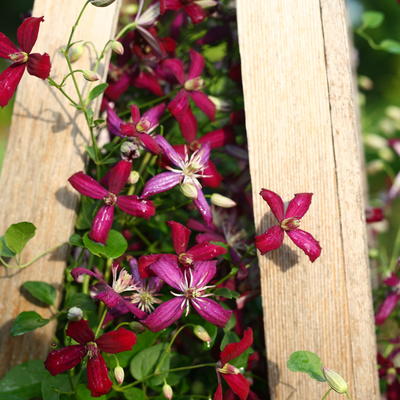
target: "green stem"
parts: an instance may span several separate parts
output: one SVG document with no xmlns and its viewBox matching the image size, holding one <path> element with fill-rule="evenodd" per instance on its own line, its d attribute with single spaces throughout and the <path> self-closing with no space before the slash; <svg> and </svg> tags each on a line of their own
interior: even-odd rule
<svg viewBox="0 0 400 400">
<path fill-rule="evenodd" d="M 77 72 L 84 73 L 84 71 L 82 70 L 73 70 L 73 71 L 69 73 L 65 76 L 64 77 L 60 85 L 58 86 L 63 86 L 64 83 L 69 76 Z"/>
<path fill-rule="evenodd" d="M 173 91 L 169 93 L 169 94 L 162 97 L 157 98 L 149 102 L 143 104 L 138 108 L 142 109 L 154 104 L 162 101 L 166 99 L 175 94 L 175 91 Z M 123 116 L 131 113 L 131 111 L 130 109 L 119 113 L 118 112 L 118 116 Z M 135 104 L 134 102 L 133 104 Z"/>
<path fill-rule="evenodd" d="M 173 206 L 165 210 L 159 210 L 160 213 L 166 213 L 172 211 L 174 211 L 180 208 L 190 204 L 192 201 L 193 200 L 189 200 L 176 206 Z"/>
<path fill-rule="evenodd" d="M 237 268 L 239 268 L 239 267 L 242 262 L 247 256 L 255 247 L 254 243 L 252 246 L 248 248 L 244 255 L 242 256 L 240 260 L 236 265 Z"/>
<path fill-rule="evenodd" d="M 71 32 L 66 49 L 67 53 L 69 49 L 71 47 L 71 43 L 73 35 L 75 31 L 82 16 L 85 9 L 90 2 L 90 0 L 87 0 L 87 1 L 83 7 L 73 27 L 72 28 Z"/>
<path fill-rule="evenodd" d="M 135 21 L 127 25 L 122 29 L 121 30 L 114 39 L 116 41 L 126 32 L 130 29 L 132 28 L 136 29 L 137 24 L 138 25 L 137 21 Z"/>
<path fill-rule="evenodd" d="M 105 282 L 109 282 L 110 277 L 111 273 L 111 268 L 113 260 L 112 259 L 108 259 L 104 273 L 104 280 Z M 105 309 L 105 305 L 102 301 L 99 306 L 98 315 L 99 318 L 103 313 Z"/>
<path fill-rule="evenodd" d="M 99 333 L 104 320 L 107 313 L 107 309 L 105 309 L 103 313 L 102 317 L 100 321 L 95 334 L 95 338 L 97 338 Z"/>
<path fill-rule="evenodd" d="M 56 249 L 65 245 L 69 243 L 67 242 L 66 242 L 59 245 L 53 247 L 47 250 L 36 257 L 34 259 L 23 265 L 14 266 L 8 265 L 0 256 L 0 262 L 1 260 L 2 264 L 8 268 L 21 268 L 19 269 L 25 268 L 32 264 L 33 263 L 41 257 L 46 254 L 55 250 Z"/>
<path fill-rule="evenodd" d="M 367 41 L 371 47 L 372 48 L 376 50 L 381 50 L 380 46 L 376 44 L 370 36 L 361 30 L 361 28 L 357 29 L 356 28 L 355 32 L 366 40 L 368 40 Z"/>
<path fill-rule="evenodd" d="M 324 400 L 331 391 L 332 389 L 331 387 L 321 400 Z"/>
<path fill-rule="evenodd" d="M 400 250 L 400 226 L 399 228 L 396 237 L 392 254 L 390 261 L 389 268 L 389 270 L 393 272 L 395 269 L 397 260 L 399 256 Z"/>
<path fill-rule="evenodd" d="M 345 392 L 349 400 L 351 400 L 350 394 L 349 394 L 347 390 Z"/>
<path fill-rule="evenodd" d="M 137 234 L 146 245 L 146 246 L 150 247 L 152 245 L 150 241 L 140 232 L 140 230 L 135 227 L 132 228 L 132 229 L 135 234 Z"/>
<path fill-rule="evenodd" d="M 120 323 L 115 329 L 114 327 L 114 331 L 118 329 L 120 327 L 126 325 L 130 325 L 130 323 L 128 322 L 124 322 Z"/>
</svg>

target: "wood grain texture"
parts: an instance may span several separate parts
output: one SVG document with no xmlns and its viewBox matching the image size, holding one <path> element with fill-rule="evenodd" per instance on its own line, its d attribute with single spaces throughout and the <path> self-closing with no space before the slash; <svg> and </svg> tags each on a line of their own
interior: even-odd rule
<svg viewBox="0 0 400 400">
<path fill-rule="evenodd" d="M 83 114 L 70 106 L 67 100 L 45 82 L 25 73 L 17 91 L 9 140 L 0 180 L 0 199 L 2 206 L 0 210 L 0 231 L 2 235 L 13 222 L 32 221 L 37 227 L 36 235 L 23 252 L 22 263 L 27 262 L 45 250 L 68 240 L 74 229 L 78 199 L 76 192 L 72 190 L 67 180 L 72 174 L 84 169 L 86 160 L 84 144 L 88 143 L 90 136 Z M 61 290 L 69 247 L 64 246 L 53 253 L 42 258 L 25 270 L 9 270 L 0 266 L 0 312 L 2 316 L 0 334 L 0 378 L 13 366 L 31 359 L 44 359 L 49 351 L 56 325 L 52 323 L 34 332 L 14 338 L 9 335 L 15 317 L 22 311 L 34 310 L 46 319 L 52 316 L 52 311 L 41 303 L 32 303 L 33 299 L 21 286 L 26 280 L 46 281 Z M 70 32 L 84 3 L 82 0 L 63 1 L 45 0 L 35 0 L 33 16 L 45 16 L 45 22 L 41 24 L 38 40 L 33 50 L 41 53 L 46 52 L 50 55 L 52 64 L 51 77 L 58 83 L 68 71 L 67 63 L 58 51 L 67 44 Z M 107 8 L 88 6 L 75 32 L 74 39 L 92 41 L 100 52 L 106 43 L 115 33 L 120 5 L 118 1 Z M 86 47 L 81 60 L 73 64 L 74 69 L 90 69 L 94 67 L 94 51 Z M 107 74 L 109 57 L 105 57 L 99 69 L 100 82 L 104 82 Z M 78 100 L 72 80 L 63 88 L 73 99 Z M 81 88 L 88 88 L 88 82 L 78 75 L 78 83 Z M 100 97 L 92 105 L 94 112 L 98 113 L 100 102 Z"/>
<path fill-rule="evenodd" d="M 281 248 L 264 256 L 259 256 L 270 389 L 272 399 L 321 399 L 328 388 L 326 384 L 313 381 L 306 374 L 289 372 L 286 365 L 292 351 L 309 350 L 319 355 L 325 365 L 341 374 L 347 380 L 352 400 L 379 399 L 376 359 L 376 348 L 365 229 L 363 195 L 357 127 L 348 36 L 344 0 L 305 0 L 301 2 L 293 0 L 237 0 L 239 33 L 245 105 L 256 228 L 259 235 L 277 222 L 259 193 L 263 187 L 278 193 L 287 205 L 295 193 L 314 192 L 312 205 L 302 220 L 302 229 L 312 234 L 320 243 L 323 249 L 321 256 L 314 264 L 286 237 Z"/>
</svg>

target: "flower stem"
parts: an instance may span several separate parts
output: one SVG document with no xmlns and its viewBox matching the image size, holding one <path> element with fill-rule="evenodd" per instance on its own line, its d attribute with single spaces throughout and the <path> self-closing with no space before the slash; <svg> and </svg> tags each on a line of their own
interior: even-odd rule
<svg viewBox="0 0 400 400">
<path fill-rule="evenodd" d="M 345 392 L 349 400 L 351 400 L 350 394 L 349 394 L 347 390 Z"/>
<path fill-rule="evenodd" d="M 400 248 L 400 226 L 399 228 L 395 239 L 394 246 L 389 266 L 389 270 L 393 272 L 395 269 L 398 256 L 399 258 Z"/>
<path fill-rule="evenodd" d="M 97 338 L 99 333 L 104 320 L 107 313 L 107 309 L 105 309 L 102 316 L 98 326 L 95 334 L 95 338 Z"/>
<path fill-rule="evenodd" d="M 332 389 L 331 387 L 326 394 L 325 394 L 321 400 L 324 400 L 331 391 Z"/>
<path fill-rule="evenodd" d="M 85 9 L 90 2 L 90 0 L 87 0 L 80 13 L 73 27 L 72 28 L 71 32 L 66 49 L 67 53 L 71 46 L 72 38 L 75 31 L 82 16 Z"/>
</svg>

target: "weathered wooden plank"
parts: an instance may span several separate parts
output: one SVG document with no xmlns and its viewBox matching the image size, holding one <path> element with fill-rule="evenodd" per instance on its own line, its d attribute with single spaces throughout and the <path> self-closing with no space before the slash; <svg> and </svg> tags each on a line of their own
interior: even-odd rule
<svg viewBox="0 0 400 400">
<path fill-rule="evenodd" d="M 314 382 L 306 375 L 289 371 L 286 365 L 291 353 L 298 350 L 308 350 L 318 354 L 326 365 L 339 373 L 347 380 L 352 399 L 379 399 L 379 394 L 376 364 L 376 353 L 365 229 L 361 171 L 357 140 L 356 107 L 353 97 L 353 88 L 344 1 L 340 0 L 271 1 L 257 0 L 249 1 L 237 0 L 243 83 L 256 226 L 258 235 L 277 222 L 259 194 L 262 187 L 279 193 L 285 202 L 290 201 L 295 193 L 314 192 L 312 206 L 302 221 L 302 229 L 313 234 L 323 248 L 321 256 L 314 264 L 286 237 L 282 248 L 258 259 L 260 263 L 267 354 L 271 395 L 273 399 L 322 399 L 328 385 Z"/>
<path fill-rule="evenodd" d="M 73 232 L 78 198 L 66 181 L 72 174 L 84 168 L 86 158 L 83 145 L 89 141 L 90 135 L 83 115 L 70 105 L 67 100 L 45 82 L 26 74 L 18 87 L 7 151 L 0 180 L 0 199 L 2 206 L 0 210 L 0 231 L 2 235 L 10 224 L 22 221 L 32 221 L 38 229 L 36 236 L 23 252 L 22 263 L 26 262 L 47 249 L 66 241 Z M 64 246 L 54 253 L 42 258 L 25 270 L 10 270 L 0 267 L 0 312 L 2 316 L 0 338 L 0 377 L 12 366 L 31 359 L 44 358 L 50 349 L 55 327 L 54 323 L 32 333 L 14 339 L 9 334 L 14 319 L 21 311 L 35 310 L 45 318 L 53 316 L 49 308 L 32 304 L 28 294 L 20 288 L 24 281 L 33 280 L 50 282 L 61 291 L 68 248 Z M 66 45 L 71 30 L 84 3 L 78 0 L 69 1 L 35 0 L 33 16 L 45 16 L 45 22 L 41 24 L 38 40 L 34 48 L 35 52 L 46 52 L 50 55 L 52 63 L 51 77 L 58 83 L 68 71 L 67 64 L 59 50 Z M 73 39 L 92 41 L 100 51 L 115 32 L 120 4 L 118 1 L 105 9 L 89 6 L 83 15 Z M 89 69 L 94 67 L 94 51 L 86 48 L 83 57 L 73 65 L 75 69 Z M 105 57 L 99 69 L 99 73 L 104 83 L 107 72 L 109 57 Z M 73 85 L 70 81 L 65 88 L 72 98 L 78 100 Z M 81 88 L 89 86 L 82 76 L 78 81 Z M 100 97 L 93 106 L 95 113 L 99 111 Z"/>
</svg>

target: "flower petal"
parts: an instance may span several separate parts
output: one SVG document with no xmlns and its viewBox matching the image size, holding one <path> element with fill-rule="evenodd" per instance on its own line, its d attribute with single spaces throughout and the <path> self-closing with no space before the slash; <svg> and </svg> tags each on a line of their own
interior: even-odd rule
<svg viewBox="0 0 400 400">
<path fill-rule="evenodd" d="M 206 241 L 196 245 L 186 252 L 193 256 L 193 261 L 206 261 L 226 253 L 227 252 L 225 248 L 221 246 L 215 245 Z"/>
<path fill-rule="evenodd" d="M 158 134 L 155 138 L 156 141 L 163 151 L 163 156 L 167 157 L 171 164 L 172 165 L 176 165 L 174 166 L 180 167 L 181 163 L 181 158 L 176 151 L 163 136 L 159 135 Z"/>
<path fill-rule="evenodd" d="M 390 276 L 390 277 L 384 279 L 383 283 L 386 285 L 393 287 L 397 286 L 400 282 L 399 278 L 392 272 Z"/>
<path fill-rule="evenodd" d="M 114 83 L 110 83 L 105 92 L 106 97 L 111 100 L 113 101 L 117 101 L 128 89 L 130 85 L 131 80 L 130 76 L 126 73 L 124 73 L 120 79 L 116 82 Z"/>
<path fill-rule="evenodd" d="M 220 382 L 219 384 L 213 398 L 213 400 L 223 400 L 222 386 Z"/>
<path fill-rule="evenodd" d="M 180 174 L 173 172 L 166 172 L 155 176 L 148 181 L 146 183 L 142 193 L 141 198 L 147 198 L 156 194 L 164 192 L 169 190 L 179 184 L 180 180 Z"/>
<path fill-rule="evenodd" d="M 120 160 L 111 170 L 108 180 L 109 191 L 117 196 L 122 190 L 126 184 L 130 175 L 132 168 L 132 162 L 124 160 Z"/>
<path fill-rule="evenodd" d="M 221 182 L 223 178 L 219 173 L 215 165 L 212 161 L 208 161 L 208 165 L 204 171 L 205 176 L 200 179 L 202 179 L 202 183 L 204 187 L 218 188 L 221 184 Z"/>
<path fill-rule="evenodd" d="M 243 338 L 237 343 L 231 343 L 225 346 L 224 350 L 221 353 L 220 360 L 223 367 L 227 363 L 240 355 L 245 351 L 252 345 L 253 341 L 253 332 L 251 328 L 247 328 L 244 333 Z"/>
<path fill-rule="evenodd" d="M 264 255 L 268 252 L 274 250 L 278 248 L 282 245 L 284 236 L 284 232 L 279 225 L 277 225 L 270 228 L 263 234 L 255 237 L 254 243 L 257 249 L 260 250 L 261 254 Z"/>
<path fill-rule="evenodd" d="M 81 194 L 95 199 L 102 199 L 108 195 L 108 191 L 92 178 L 80 171 L 71 176 L 68 180 L 73 187 Z"/>
<path fill-rule="evenodd" d="M 150 266 L 160 258 L 163 256 L 166 256 L 176 263 L 178 262 L 178 258 L 176 255 L 170 254 L 154 254 L 150 255 L 144 255 L 139 258 L 139 273 L 142 279 L 145 278 L 157 276 L 155 274 L 149 267 Z"/>
<path fill-rule="evenodd" d="M 100 281 L 105 285 L 111 288 L 101 277 L 94 272 L 86 268 L 80 267 L 76 267 L 70 272 L 72 276 L 76 282 L 79 282 L 78 277 L 84 274 L 86 274 L 94 277 Z"/>
<path fill-rule="evenodd" d="M 203 12 L 201 7 L 197 4 L 193 3 L 187 5 L 186 6 L 185 4 L 184 9 L 186 13 L 191 19 L 193 23 L 193 24 L 197 24 L 203 21 L 205 21 L 204 20 L 206 16 Z"/>
<path fill-rule="evenodd" d="M 18 53 L 21 51 L 14 44 L 7 36 L 0 32 L 0 56 L 1 58 L 10 59 L 9 56 L 11 54 Z"/>
<path fill-rule="evenodd" d="M 186 111 L 183 115 L 181 119 L 178 121 L 181 133 L 185 140 L 189 143 L 193 142 L 196 138 L 198 125 L 197 124 L 197 120 L 189 106 Z"/>
<path fill-rule="evenodd" d="M 18 29 L 17 32 L 17 39 L 20 46 L 23 52 L 30 54 L 33 47 L 36 42 L 38 35 L 40 23 L 44 21 L 44 16 L 38 18 L 32 17 L 25 19 Z"/>
<path fill-rule="evenodd" d="M 189 107 L 189 98 L 186 90 L 185 89 L 181 89 L 177 94 L 174 99 L 170 102 L 167 108 L 171 113 L 175 119 L 179 121 L 183 118 Z"/>
<path fill-rule="evenodd" d="M 107 353 L 114 354 L 119 353 L 124 351 L 128 351 L 132 350 L 133 345 L 135 345 L 137 341 L 136 333 L 129 331 L 122 327 L 121 326 L 118 330 L 105 333 L 97 339 L 95 341 L 98 347 L 98 349 Z"/>
<path fill-rule="evenodd" d="M 173 73 L 179 83 L 183 86 L 185 82 L 185 75 L 183 66 L 181 60 L 177 59 L 167 59 L 162 62 L 162 66 L 166 69 Z"/>
<path fill-rule="evenodd" d="M 267 203 L 271 209 L 272 212 L 280 224 L 283 220 L 285 215 L 284 212 L 284 205 L 281 197 L 272 191 L 266 189 L 262 189 L 260 193 L 260 194 Z"/>
<path fill-rule="evenodd" d="M 166 107 L 165 102 L 161 104 L 156 106 L 150 109 L 143 114 L 142 119 L 147 119 L 149 123 L 150 123 L 152 128 L 156 126 L 158 126 L 160 118 L 164 113 L 166 109 Z"/>
<path fill-rule="evenodd" d="M 90 390 L 92 397 L 99 397 L 106 394 L 111 390 L 112 386 L 112 382 L 108 375 L 108 370 L 105 362 L 103 356 L 100 354 L 93 358 L 89 357 L 87 367 L 87 382 L 88 380 L 87 388 Z"/>
<path fill-rule="evenodd" d="M 107 102 L 107 127 L 110 133 L 117 136 L 122 137 L 126 137 L 120 133 L 120 127 L 123 122 L 109 105 Z"/>
<path fill-rule="evenodd" d="M 387 193 L 387 198 L 390 202 L 391 201 L 395 199 L 399 196 L 400 190 L 400 171 L 396 176 L 392 184 Z"/>
<path fill-rule="evenodd" d="M 210 132 L 202 136 L 202 137 L 196 141 L 200 143 L 210 142 L 210 147 L 212 149 L 224 146 L 227 144 L 235 143 L 235 133 L 233 127 L 228 125 L 224 127 Z"/>
<path fill-rule="evenodd" d="M 180 297 L 176 297 L 159 305 L 156 310 L 145 319 L 140 321 L 143 325 L 147 327 L 151 332 L 157 332 L 169 326 L 180 318 L 183 312 L 182 304 L 184 299 Z"/>
<path fill-rule="evenodd" d="M 54 376 L 71 369 L 77 365 L 86 355 L 85 345 L 72 345 L 59 350 L 55 350 L 51 351 L 44 363 L 46 369 Z"/>
<path fill-rule="evenodd" d="M 385 217 L 384 216 L 383 209 L 379 207 L 366 207 L 365 211 L 366 219 L 366 223 L 370 223 L 382 221 Z"/>
<path fill-rule="evenodd" d="M 396 293 L 390 293 L 385 299 L 379 308 L 379 309 L 375 316 L 375 324 L 378 325 L 382 325 L 386 320 L 393 310 L 397 303 L 400 298 L 400 296 Z"/>
<path fill-rule="evenodd" d="M 234 375 L 236 374 L 221 374 L 224 379 L 225 379 L 229 386 L 236 395 L 239 396 L 240 400 L 247 400 L 247 396 L 248 398 L 250 384 L 249 383 L 243 375 L 239 373 L 240 374 Z"/>
<path fill-rule="evenodd" d="M 107 307 L 111 309 L 120 305 L 121 302 L 123 302 L 123 299 L 121 295 L 113 290 L 109 285 L 105 286 L 104 285 L 104 290 L 98 293 L 95 297 L 99 300 L 103 302 Z"/>
<path fill-rule="evenodd" d="M 141 319 L 145 318 L 149 315 L 148 314 L 140 309 L 129 301 L 125 299 L 124 300 L 125 306 L 127 307 L 130 312 L 138 318 Z"/>
<path fill-rule="evenodd" d="M 320 256 L 321 252 L 321 248 L 318 241 L 314 239 L 312 235 L 300 229 L 298 229 L 291 231 L 285 231 L 291 239 L 299 248 L 303 250 L 308 257 L 309 257 L 311 262 L 313 262 Z"/>
<path fill-rule="evenodd" d="M 148 151 L 154 155 L 159 155 L 162 151 L 162 150 L 153 137 L 145 133 L 139 133 L 139 135 L 140 139 Z"/>
<path fill-rule="evenodd" d="M 161 86 L 156 77 L 151 74 L 151 73 L 143 71 L 140 71 L 139 74 L 133 76 L 131 80 L 133 86 L 134 86 L 141 89 L 145 89 L 150 91 L 157 96 L 163 96 L 163 92 Z"/>
<path fill-rule="evenodd" d="M 162 256 L 155 262 L 151 265 L 150 270 L 154 272 L 158 277 L 164 281 L 169 285 L 178 291 L 182 291 L 180 284 L 184 281 L 184 277 L 177 263 L 172 260 L 166 256 Z"/>
<path fill-rule="evenodd" d="M 206 94 L 200 91 L 190 91 L 189 94 L 192 99 L 200 110 L 212 121 L 216 120 L 215 119 L 215 116 L 216 108 L 215 104 L 210 100 Z"/>
<path fill-rule="evenodd" d="M 141 118 L 139 109 L 137 105 L 138 104 L 135 104 L 130 106 L 132 119 L 134 124 L 137 125 L 140 121 Z"/>
<path fill-rule="evenodd" d="M 95 338 L 94 332 L 92 330 L 89 326 L 88 321 L 82 319 L 78 321 L 70 321 L 66 330 L 66 335 L 70 337 L 80 344 L 83 345 L 94 340 Z"/>
<path fill-rule="evenodd" d="M 160 0 L 160 2 L 161 14 L 162 14 L 167 10 L 177 10 L 183 7 L 182 6 L 181 0 Z"/>
<path fill-rule="evenodd" d="M 193 200 L 194 203 L 200 212 L 207 226 L 211 224 L 213 218 L 210 206 L 204 196 L 203 192 L 200 189 L 196 192 L 198 192 L 197 198 Z"/>
<path fill-rule="evenodd" d="M 292 217 L 296 217 L 299 219 L 303 217 L 304 215 L 308 210 L 311 204 L 312 195 L 314 195 L 311 193 L 302 193 L 298 194 L 295 194 L 295 196 L 290 202 L 284 217 L 286 219 Z"/>
<path fill-rule="evenodd" d="M 193 279 L 191 286 L 197 286 L 201 281 L 201 285 L 203 286 L 207 285 L 210 281 L 216 274 L 216 267 L 217 261 L 196 261 L 194 265 L 192 273 Z"/>
<path fill-rule="evenodd" d="M 51 68 L 50 56 L 46 53 L 42 54 L 34 53 L 29 55 L 27 66 L 27 70 L 30 75 L 35 76 L 44 80 L 45 80 L 49 77 Z"/>
<path fill-rule="evenodd" d="M 149 45 L 158 59 L 160 60 L 163 59 L 166 55 L 166 53 L 161 43 L 158 38 L 151 33 L 146 29 L 139 25 L 138 25 L 136 29 L 142 36 Z"/>
<path fill-rule="evenodd" d="M 190 299 L 194 309 L 207 321 L 219 327 L 225 327 L 232 314 L 232 310 L 226 310 L 220 305 L 214 301 L 208 298 L 200 298 L 195 299 Z"/>
<path fill-rule="evenodd" d="M 92 241 L 106 245 L 107 240 L 108 238 L 109 232 L 112 226 L 114 213 L 114 205 L 110 206 L 104 204 L 98 211 L 92 223 L 91 231 L 90 231 L 88 236 Z"/>
<path fill-rule="evenodd" d="M 172 230 L 171 234 L 174 248 L 175 251 L 178 255 L 185 252 L 187 248 L 187 246 L 189 242 L 191 231 L 181 224 L 177 222 L 173 221 L 167 221 L 166 223 Z"/>
<path fill-rule="evenodd" d="M 190 55 L 191 63 L 189 72 L 187 77 L 187 81 L 200 76 L 204 68 L 205 64 L 205 60 L 203 56 L 199 53 L 190 48 Z"/>
<path fill-rule="evenodd" d="M 122 196 L 118 196 L 116 204 L 124 211 L 129 214 L 134 216 L 144 218 L 147 220 L 151 217 L 155 215 L 155 209 L 153 201 L 147 200 L 139 200 L 138 196 L 132 195 L 126 195 Z"/>
<path fill-rule="evenodd" d="M 25 64 L 13 64 L 4 70 L 0 76 L 0 106 L 5 107 L 8 103 L 13 95 L 20 81 L 25 70 Z"/>
</svg>

